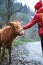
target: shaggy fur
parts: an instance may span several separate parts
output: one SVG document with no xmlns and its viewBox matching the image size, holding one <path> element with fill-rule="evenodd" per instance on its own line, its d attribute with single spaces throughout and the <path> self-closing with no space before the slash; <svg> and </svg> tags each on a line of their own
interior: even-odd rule
<svg viewBox="0 0 43 65">
<path fill-rule="evenodd" d="M 11 52 L 12 46 L 12 42 L 18 35 L 22 35 L 23 33 L 21 25 L 19 21 L 17 20 L 16 20 L 12 22 L 9 22 L 8 26 L 6 26 L 0 30 L 0 49 L 2 45 L 2 54 L 1 61 L 3 61 L 5 53 L 5 48 L 8 48 L 9 52 L 9 61 L 11 64 Z"/>
</svg>

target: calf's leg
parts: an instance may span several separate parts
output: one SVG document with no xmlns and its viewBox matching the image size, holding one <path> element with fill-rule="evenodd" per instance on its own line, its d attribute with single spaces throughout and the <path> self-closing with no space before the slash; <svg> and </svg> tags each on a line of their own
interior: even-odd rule
<svg viewBox="0 0 43 65">
<path fill-rule="evenodd" d="M 9 63 L 13 63 L 11 61 L 11 53 L 12 47 L 10 45 L 8 49 L 9 49 Z"/>
<path fill-rule="evenodd" d="M 0 55 L 1 53 L 1 45 L 0 47 Z"/>
<path fill-rule="evenodd" d="M 2 43 L 2 52 L 1 61 L 5 60 L 4 59 L 5 51 L 5 47 L 6 47 L 4 43 Z"/>
</svg>

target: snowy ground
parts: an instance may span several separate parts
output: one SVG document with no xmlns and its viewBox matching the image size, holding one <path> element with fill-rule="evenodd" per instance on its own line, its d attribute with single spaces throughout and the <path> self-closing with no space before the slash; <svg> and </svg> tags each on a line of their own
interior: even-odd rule
<svg viewBox="0 0 43 65">
<path fill-rule="evenodd" d="M 34 42 L 29 42 L 25 44 L 15 46 L 12 50 L 12 64 L 9 64 L 11 65 L 43 65 L 43 60 L 41 48 L 41 44 L 40 41 L 36 42 L 38 41 Z M 6 56 L 7 58 L 5 59 L 7 60 L 2 63 L 0 61 L 0 65 L 9 65 L 8 59 L 8 55 Z"/>
</svg>

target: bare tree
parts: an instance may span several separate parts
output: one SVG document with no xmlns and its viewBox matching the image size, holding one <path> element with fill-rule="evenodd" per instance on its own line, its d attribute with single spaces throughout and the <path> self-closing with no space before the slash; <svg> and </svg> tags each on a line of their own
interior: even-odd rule
<svg viewBox="0 0 43 65">
<path fill-rule="evenodd" d="M 13 3 L 17 0 L 7 0 L 7 23 L 9 22 L 11 15 L 14 15 L 12 14 L 18 12 L 24 7 L 19 7 L 16 11 L 15 3 Z"/>
</svg>

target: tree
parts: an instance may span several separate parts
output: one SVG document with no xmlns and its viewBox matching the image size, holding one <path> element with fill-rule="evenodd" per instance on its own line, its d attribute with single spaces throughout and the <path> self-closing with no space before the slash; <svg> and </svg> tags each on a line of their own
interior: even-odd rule
<svg viewBox="0 0 43 65">
<path fill-rule="evenodd" d="M 0 14 L 3 18 L 5 22 L 6 25 L 10 20 L 10 17 L 15 13 L 16 15 L 17 12 L 21 12 L 26 14 L 27 15 L 29 11 L 30 13 L 30 8 L 25 5 L 23 7 L 22 3 L 17 3 L 17 0 L 0 0 Z"/>
<path fill-rule="evenodd" d="M 14 2 L 16 1 L 14 0 L 7 0 L 7 24 L 9 22 L 10 18 L 13 14 L 14 13 L 18 12 L 24 7 L 20 6 L 19 2 L 18 4 Z M 21 3 L 21 5 L 22 5 L 22 4 Z M 18 8 L 18 6 L 19 6 L 19 7 Z"/>
<path fill-rule="evenodd" d="M 14 12 L 13 8 L 14 10 L 13 0 L 7 0 L 6 3 L 7 3 L 6 7 L 7 13 L 6 12 L 7 20 L 7 24 L 9 21 L 10 17 Z"/>
<path fill-rule="evenodd" d="M 13 14 L 14 13 L 19 12 L 22 8 L 22 4 L 16 3 L 14 2 L 17 0 L 0 0 L 0 15 L 7 20 L 5 20 L 6 22 L 7 23 L 8 23 L 10 19 L 10 18 Z M 20 7 L 20 5 L 21 5 L 21 6 Z"/>
</svg>

